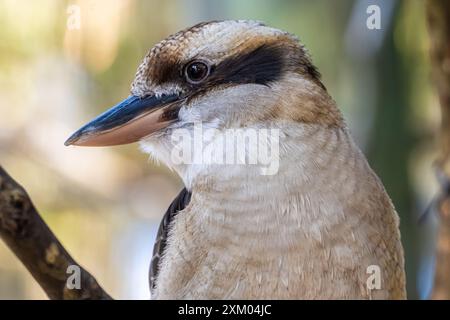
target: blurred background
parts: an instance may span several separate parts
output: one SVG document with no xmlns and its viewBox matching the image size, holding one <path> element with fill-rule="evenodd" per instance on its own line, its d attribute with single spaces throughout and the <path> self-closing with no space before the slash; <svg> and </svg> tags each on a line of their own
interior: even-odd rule
<svg viewBox="0 0 450 320">
<path fill-rule="evenodd" d="M 64 147 L 63 143 L 71 133 L 100 112 L 126 97 L 137 67 L 149 48 L 170 34 L 201 21 L 217 19 L 255 19 L 296 34 L 307 47 L 323 76 L 323 82 L 342 110 L 357 142 L 384 183 L 401 217 L 402 240 L 405 248 L 409 298 L 427 298 L 431 288 L 434 266 L 434 239 L 437 219 L 431 214 L 420 225 L 417 221 L 438 189 L 432 166 L 435 158 L 435 137 L 440 117 L 438 99 L 431 83 L 428 49 L 429 45 L 423 0 L 346 0 L 286 1 L 272 0 L 229 1 L 211 0 L 52 0 L 30 1 L 0 0 L 0 164 L 26 188 L 43 217 L 75 259 L 94 275 L 102 286 L 116 299 L 149 299 L 148 270 L 156 231 L 163 214 L 182 186 L 180 179 L 164 167 L 153 163 L 135 145 L 106 148 L 84 148 Z M 45 299 L 45 294 L 7 247 L 0 240 L 0 299 Z M 368 6 L 373 4 L 381 7 L 381 30 L 369 30 L 366 25 Z"/>
</svg>

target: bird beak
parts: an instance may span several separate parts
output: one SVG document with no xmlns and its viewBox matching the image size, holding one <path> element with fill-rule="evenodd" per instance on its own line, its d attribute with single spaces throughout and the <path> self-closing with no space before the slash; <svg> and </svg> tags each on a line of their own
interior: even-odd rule
<svg viewBox="0 0 450 320">
<path fill-rule="evenodd" d="M 177 95 L 164 95 L 160 97 L 152 96 L 142 97 L 130 96 L 126 99 L 97 117 L 74 133 L 65 143 L 66 146 L 72 145 L 83 146 L 108 146 L 126 144 L 135 142 L 148 135 L 167 126 L 171 123 L 172 119 L 165 119 L 164 112 L 169 109 L 173 102 L 179 99 Z"/>
</svg>

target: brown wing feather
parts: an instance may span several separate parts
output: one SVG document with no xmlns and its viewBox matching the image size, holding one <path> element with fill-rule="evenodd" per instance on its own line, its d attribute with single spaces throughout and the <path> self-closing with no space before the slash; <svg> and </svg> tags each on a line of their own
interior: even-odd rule
<svg viewBox="0 0 450 320">
<path fill-rule="evenodd" d="M 169 230 L 171 223 L 178 212 L 184 209 L 188 204 L 191 198 L 191 194 L 185 187 L 173 201 L 167 210 L 160 224 L 155 242 L 153 252 L 153 256 L 150 265 L 150 270 L 149 274 L 150 286 L 151 290 L 154 290 L 156 281 L 159 271 L 160 262 L 165 250 L 167 242 L 167 238 Z"/>
</svg>

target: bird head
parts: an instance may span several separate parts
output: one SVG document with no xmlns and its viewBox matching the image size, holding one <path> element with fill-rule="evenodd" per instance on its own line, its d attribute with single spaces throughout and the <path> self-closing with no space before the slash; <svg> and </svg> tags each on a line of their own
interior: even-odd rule
<svg viewBox="0 0 450 320">
<path fill-rule="evenodd" d="M 257 123 L 266 123 L 285 120 L 289 123 L 319 123 L 328 126 L 341 124 L 341 116 L 320 80 L 319 73 L 312 63 L 305 49 L 293 35 L 258 22 L 241 20 L 237 21 L 218 21 L 202 23 L 181 31 L 156 44 L 145 57 L 139 67 L 131 87 L 131 95 L 78 130 L 66 141 L 65 145 L 92 146 L 109 146 L 141 141 L 145 149 L 152 150 L 166 141 L 176 128 L 191 128 L 193 123 L 200 122 L 205 126 L 218 129 L 247 127 Z"/>
</svg>

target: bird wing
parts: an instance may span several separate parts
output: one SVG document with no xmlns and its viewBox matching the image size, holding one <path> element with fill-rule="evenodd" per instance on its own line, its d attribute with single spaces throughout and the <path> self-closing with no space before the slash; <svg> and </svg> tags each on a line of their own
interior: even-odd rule
<svg viewBox="0 0 450 320">
<path fill-rule="evenodd" d="M 185 187 L 173 201 L 167 210 L 160 224 L 157 235 L 153 250 L 153 254 L 152 259 L 150 265 L 149 280 L 150 278 L 150 286 L 151 290 L 154 290 L 157 277 L 159 272 L 160 260 L 164 253 L 166 247 L 168 234 L 171 223 L 176 215 L 188 205 L 191 198 L 191 194 Z"/>
</svg>

